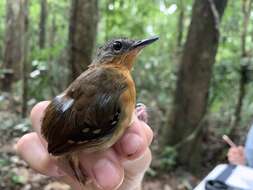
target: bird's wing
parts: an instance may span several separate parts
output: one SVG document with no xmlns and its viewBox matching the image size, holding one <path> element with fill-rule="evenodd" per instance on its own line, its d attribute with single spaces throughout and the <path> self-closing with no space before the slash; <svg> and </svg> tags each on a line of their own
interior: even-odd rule
<svg viewBox="0 0 253 190">
<path fill-rule="evenodd" d="M 110 138 L 116 128 L 121 116 L 121 105 L 119 99 L 121 95 L 127 88 L 126 78 L 114 69 L 110 68 L 97 68 L 95 69 L 91 68 L 85 72 L 76 80 L 69 87 L 63 94 L 55 97 L 47 108 L 45 114 L 42 124 L 42 133 L 48 142 L 48 151 L 54 155 L 59 155 L 73 151 L 81 147 L 92 147 L 102 142 L 106 138 Z"/>
</svg>

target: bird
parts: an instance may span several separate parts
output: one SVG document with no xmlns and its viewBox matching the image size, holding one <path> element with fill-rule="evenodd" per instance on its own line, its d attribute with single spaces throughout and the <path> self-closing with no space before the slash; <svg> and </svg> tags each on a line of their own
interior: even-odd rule
<svg viewBox="0 0 253 190">
<path fill-rule="evenodd" d="M 41 134 L 47 142 L 47 149 L 50 155 L 55 157 L 66 173 L 84 185 L 87 183 L 87 177 L 80 164 L 78 158 L 78 152 L 83 151 L 88 153 L 105 150 L 114 145 L 133 121 L 133 116 L 135 112 L 136 98 L 136 93 L 135 84 L 131 74 L 135 59 L 139 53 L 143 48 L 159 39 L 160 38 L 157 36 L 142 40 L 136 40 L 125 38 L 112 39 L 99 48 L 93 60 L 86 70 L 69 85 L 63 92 L 52 99 L 45 110 L 41 128 Z"/>
</svg>

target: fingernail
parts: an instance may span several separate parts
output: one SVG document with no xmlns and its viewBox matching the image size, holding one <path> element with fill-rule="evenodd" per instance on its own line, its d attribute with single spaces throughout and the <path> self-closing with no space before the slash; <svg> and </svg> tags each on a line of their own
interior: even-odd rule
<svg viewBox="0 0 253 190">
<path fill-rule="evenodd" d="M 123 138 L 121 142 L 121 146 L 122 150 L 125 155 L 130 157 L 131 156 L 137 152 L 138 152 L 138 151 L 143 143 L 143 141 L 138 135 L 134 134 L 126 134 Z"/>
<path fill-rule="evenodd" d="M 121 176 L 119 171 L 113 162 L 107 159 L 100 159 L 95 165 L 93 169 L 94 174 L 96 182 L 99 188 L 104 189 L 113 189 L 118 186 L 121 181 Z"/>
</svg>

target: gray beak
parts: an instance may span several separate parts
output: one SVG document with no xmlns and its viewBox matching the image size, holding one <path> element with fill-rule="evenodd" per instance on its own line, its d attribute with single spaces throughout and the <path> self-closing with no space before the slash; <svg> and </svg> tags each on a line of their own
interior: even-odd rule
<svg viewBox="0 0 253 190">
<path fill-rule="evenodd" d="M 157 36 L 155 37 L 150 37 L 152 38 L 137 41 L 132 45 L 131 50 L 138 48 L 142 49 L 143 48 L 152 43 L 158 40 L 160 38 Z"/>
</svg>

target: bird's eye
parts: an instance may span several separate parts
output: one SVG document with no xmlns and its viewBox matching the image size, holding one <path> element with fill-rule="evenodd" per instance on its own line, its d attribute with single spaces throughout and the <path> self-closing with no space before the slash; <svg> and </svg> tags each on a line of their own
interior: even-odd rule
<svg viewBox="0 0 253 190">
<path fill-rule="evenodd" d="M 118 41 L 115 41 L 113 44 L 113 49 L 117 51 L 121 50 L 122 47 L 122 43 Z"/>
</svg>

